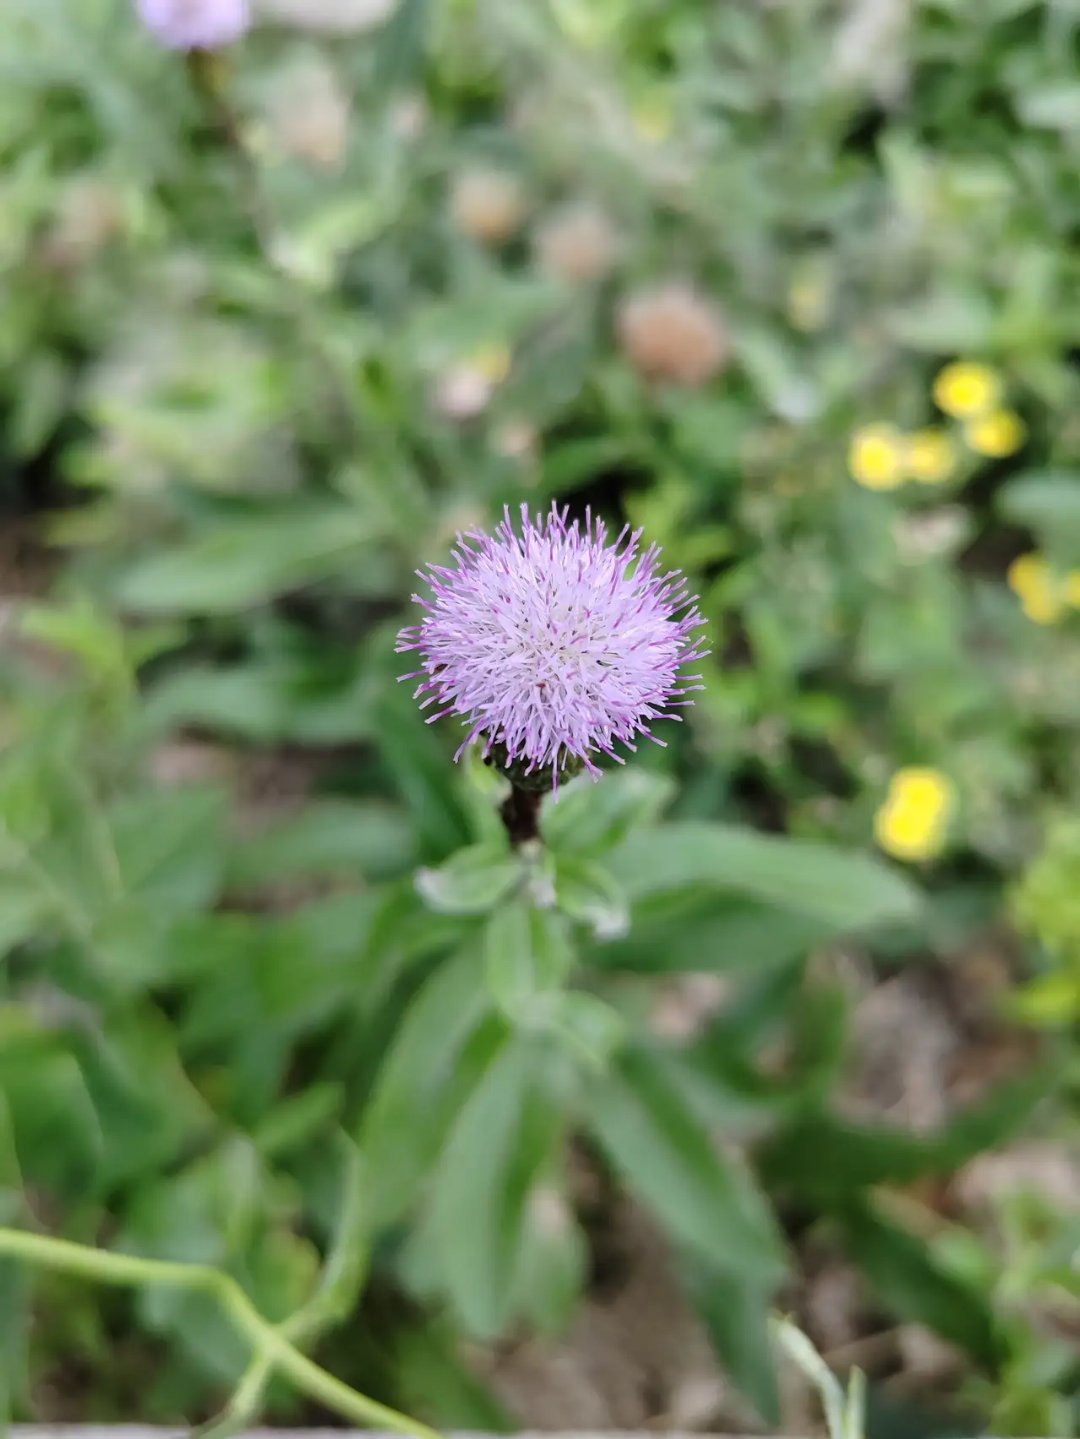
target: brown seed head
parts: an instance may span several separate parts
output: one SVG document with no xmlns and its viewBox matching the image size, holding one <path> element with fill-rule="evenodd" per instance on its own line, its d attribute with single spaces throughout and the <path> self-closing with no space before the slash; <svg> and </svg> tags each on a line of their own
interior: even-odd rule
<svg viewBox="0 0 1080 1439">
<path fill-rule="evenodd" d="M 586 283 L 603 277 L 611 271 L 618 255 L 618 240 L 610 220 L 602 210 L 587 202 L 556 211 L 548 217 L 538 230 L 535 242 L 536 254 L 540 268 L 556 278 L 574 283 Z"/>
<path fill-rule="evenodd" d="M 451 198 L 451 209 L 454 220 L 460 229 L 472 238 L 484 244 L 497 245 L 512 237 L 520 228 L 526 214 L 526 198 L 520 182 L 509 172 L 491 169 L 471 169 L 463 172 L 455 178 Z"/>
<path fill-rule="evenodd" d="M 729 341 L 724 321 L 718 309 L 696 289 L 685 283 L 672 282 L 629 296 L 621 305 L 617 318 L 617 332 L 622 347 L 633 364 L 646 378 L 690 386 L 701 385 L 722 369 L 729 359 Z"/>
<path fill-rule="evenodd" d="M 320 59 L 312 58 L 296 65 L 282 77 L 273 98 L 269 118 L 274 144 L 284 153 L 321 169 L 334 170 L 342 166 L 348 141 L 350 120 L 349 101 L 331 67 Z"/>
<path fill-rule="evenodd" d="M 46 262 L 58 269 L 75 269 L 91 260 L 121 233 L 125 224 L 121 195 L 108 183 L 94 175 L 76 176 L 61 190 L 54 213 L 52 224 L 46 236 L 44 250 Z"/>
</svg>

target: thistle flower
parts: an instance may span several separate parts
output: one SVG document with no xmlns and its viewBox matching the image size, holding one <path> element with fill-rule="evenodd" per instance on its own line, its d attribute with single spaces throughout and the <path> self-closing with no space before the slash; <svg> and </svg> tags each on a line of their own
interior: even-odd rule
<svg viewBox="0 0 1080 1439">
<path fill-rule="evenodd" d="M 415 694 L 423 707 L 438 706 L 427 722 L 452 714 L 461 716 L 468 732 L 455 757 L 476 741 L 516 776 L 549 778 L 555 788 L 561 772 L 583 765 L 595 778 L 600 772 L 593 757 L 604 753 L 623 763 L 616 742 L 633 751 L 639 734 L 663 744 L 650 730 L 655 719 L 674 718 L 701 676 L 680 674 L 681 669 L 708 653 L 694 634 L 704 622 L 681 574 L 659 571 L 659 546 L 641 549 L 641 532 L 625 529 L 609 544 L 606 526 L 588 512 L 583 526 L 554 504 L 548 515 L 532 518 L 523 503 L 519 534 L 507 509 L 493 537 L 477 530 L 459 538 L 451 567 L 431 566 L 424 575 L 432 598 L 413 597 L 427 612 L 419 624 L 401 630 L 397 651 L 419 651 L 423 667 L 404 678 L 421 678 Z"/>
<path fill-rule="evenodd" d="M 250 0 L 136 0 L 136 8 L 143 23 L 164 46 L 176 50 L 214 49 L 230 44 L 243 36 L 251 26 Z"/>
</svg>

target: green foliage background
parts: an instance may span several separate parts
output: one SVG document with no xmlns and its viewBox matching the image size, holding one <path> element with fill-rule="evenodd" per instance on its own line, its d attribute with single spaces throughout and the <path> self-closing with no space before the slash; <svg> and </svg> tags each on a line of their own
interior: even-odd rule
<svg viewBox="0 0 1080 1439">
<path fill-rule="evenodd" d="M 572 1190 L 572 1155 L 637 1197 L 660 1221 L 723 1361 L 767 1422 L 778 1409 L 765 1321 L 798 1267 L 797 1235 L 816 1225 L 837 1237 L 888 1314 L 927 1325 L 967 1354 L 967 1422 L 1018 1433 L 1074 1433 L 1080 1377 L 1070 1345 L 1030 1320 L 1034 1295 L 1078 1296 L 1076 1222 L 1017 1209 L 1006 1254 L 956 1226 L 920 1227 L 897 1200 L 1017 1133 L 1075 1122 L 1079 853 L 1067 818 L 1033 871 L 1044 822 L 1076 807 L 1080 662 L 1074 620 L 1036 627 L 1004 584 L 1008 562 L 1035 547 L 1064 570 L 1080 566 L 1079 25 L 1076 0 L 771 0 L 401 0 L 383 22 L 346 39 L 264 24 L 211 75 L 155 48 L 123 0 L 6 0 L 0 38 L 0 498 L 9 528 L 0 729 L 0 1219 L 135 1253 L 222 1265 L 272 1320 L 301 1308 L 331 1272 L 344 1325 L 319 1351 L 347 1380 L 444 1425 L 511 1424 L 461 1363 L 461 1340 L 564 1330 L 589 1277 L 594 1238 Z M 705 691 L 668 746 L 545 807 L 543 855 L 512 856 L 497 821 L 498 781 L 479 764 L 452 765 L 453 726 L 424 727 L 391 651 L 420 563 L 440 557 L 456 530 L 553 497 L 643 525 L 701 592 L 713 644 Z M 848 1051 L 849 1009 L 838 940 L 891 968 L 949 956 L 1014 910 L 1026 937 L 1016 1012 L 1049 1030 L 1038 1061 L 929 1136 L 844 1120 L 834 1098 Z M 48 1384 L 70 1387 L 85 1418 L 204 1418 L 229 1394 L 246 1358 L 219 1314 L 191 1294 L 101 1295 L 0 1267 L 0 1387 L 16 1415 L 33 1415 Z M 933 374 L 961 354 L 996 365 L 1029 429 L 1021 454 L 997 464 L 967 458 L 948 485 L 868 492 L 847 473 L 848 437 L 863 423 L 928 424 Z M 723 311 L 732 363 L 701 388 L 643 381 L 617 341 L 616 313 L 627 294 L 687 279 Z M 940 769 L 960 798 L 945 856 L 910 879 L 872 850 L 872 821 L 893 771 L 909 763 Z M 556 206 L 585 198 L 609 215 L 619 243 L 611 275 L 573 286 L 538 266 L 533 237 Z M 290 77 L 317 62 L 349 101 L 341 161 L 321 166 L 288 153 Z M 515 177 L 526 214 L 503 245 L 469 238 L 449 199 L 457 177 L 480 168 Z M 686 1036 L 664 1037 L 654 1013 L 672 975 L 704 972 L 728 981 L 728 1002 Z M 511 365 L 476 416 L 446 414 L 445 376 L 505 350 Z M 315 776 L 299 803 L 253 820 L 249 776 L 265 754 L 272 774 Z M 20 597 L 15 546 L 49 545 L 49 594 Z M 289 1394 L 271 1390 L 271 1417 L 295 1417 Z"/>
</svg>

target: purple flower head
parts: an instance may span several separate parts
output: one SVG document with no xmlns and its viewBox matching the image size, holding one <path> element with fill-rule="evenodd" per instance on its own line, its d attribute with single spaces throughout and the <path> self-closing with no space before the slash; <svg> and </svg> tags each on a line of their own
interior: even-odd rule
<svg viewBox="0 0 1080 1439">
<path fill-rule="evenodd" d="M 495 748 L 525 774 L 550 770 L 554 785 L 563 766 L 580 762 L 596 777 L 595 753 L 622 760 L 613 747 L 617 742 L 632 750 L 638 734 L 652 739 L 651 722 L 674 715 L 701 676 L 680 674 L 681 668 L 708 653 L 694 634 L 704 623 L 682 576 L 658 570 L 659 546 L 640 549 L 640 533 L 627 528 L 610 544 L 604 523 L 588 513 L 583 526 L 554 505 L 547 515 L 533 519 L 523 504 L 519 534 L 507 510 L 493 537 L 476 531 L 458 539 L 451 567 L 433 566 L 422 576 L 430 586 L 431 598 L 413 597 L 427 612 L 419 624 L 401 630 L 397 651 L 420 651 L 422 668 L 402 678 L 421 678 L 415 696 L 438 707 L 428 722 L 449 714 L 461 715 L 468 731 L 455 759 L 473 742 L 482 741 L 485 757 Z"/>
<path fill-rule="evenodd" d="M 236 41 L 246 33 L 251 24 L 250 0 L 136 0 L 136 7 L 143 23 L 164 46 L 178 50 L 215 49 Z"/>
</svg>

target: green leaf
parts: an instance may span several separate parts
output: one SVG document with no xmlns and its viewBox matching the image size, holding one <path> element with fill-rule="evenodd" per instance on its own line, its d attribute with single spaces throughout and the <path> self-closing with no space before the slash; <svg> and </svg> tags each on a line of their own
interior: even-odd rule
<svg viewBox="0 0 1080 1439">
<path fill-rule="evenodd" d="M 171 1027 L 153 1010 L 149 1008 L 135 1014 L 120 1012 L 97 1026 L 74 1031 L 69 1042 L 100 1127 L 102 1148 L 99 1173 L 112 1184 L 132 1181 L 139 1175 L 177 1161 L 186 1146 L 206 1137 L 215 1121 L 184 1073 Z"/>
<path fill-rule="evenodd" d="M 771 1291 L 748 1279 L 701 1262 L 700 1256 L 694 1255 L 691 1261 L 682 1267 L 683 1282 L 705 1324 L 718 1356 L 739 1388 L 753 1404 L 763 1422 L 772 1429 L 780 1423 L 780 1403 L 769 1331 Z"/>
<path fill-rule="evenodd" d="M 838 1380 L 808 1337 L 789 1319 L 778 1316 L 771 1325 L 777 1346 L 785 1361 L 794 1365 L 817 1392 L 824 1414 L 829 1439 L 846 1439 L 862 1433 L 863 1412 L 848 1413 L 848 1398 Z M 858 1384 L 851 1393 L 853 1398 L 859 1396 Z M 855 1431 L 851 1431 L 852 1424 L 858 1426 Z"/>
<path fill-rule="evenodd" d="M 533 1183 L 549 1162 L 563 1124 L 563 1111 L 555 1101 L 543 1069 L 549 1059 L 534 1043 L 512 1040 L 495 1056 L 459 1113 L 433 1178 L 431 1207 L 426 1222 L 429 1242 L 451 1300 L 470 1334 L 489 1339 L 502 1333 L 511 1316 L 528 1199 Z"/>
<path fill-rule="evenodd" d="M 279 594 L 356 566 L 365 547 L 378 543 L 380 536 L 368 517 L 354 507 L 315 505 L 269 513 L 254 512 L 239 522 L 221 525 L 204 536 L 139 561 L 122 575 L 117 585 L 117 599 L 127 608 L 147 614 L 185 613 L 211 615 L 249 608 Z"/>
<path fill-rule="evenodd" d="M 361 1119 L 357 1138 L 371 1177 L 373 1216 L 381 1223 L 400 1216 L 414 1201 L 453 1119 L 478 1076 L 505 1038 L 505 1026 L 486 1015 L 487 1003 L 480 967 L 473 952 L 464 951 L 441 965 L 410 1004 L 407 1015 L 380 1070 L 376 1088 Z"/>
<path fill-rule="evenodd" d="M 393 223 L 401 207 L 401 196 L 398 186 L 392 182 L 372 186 L 357 193 L 350 190 L 331 198 L 308 214 L 303 222 L 294 224 L 282 242 L 280 258 L 290 274 L 316 290 L 327 290 L 338 280 L 342 265 L 349 255 L 373 240 Z M 357 494 L 363 491 L 363 480 L 358 476 L 359 482 L 351 487 Z"/>
<path fill-rule="evenodd" d="M 1080 475 L 1066 471 L 1030 471 L 1010 481 L 1002 490 L 998 500 L 998 508 L 1005 518 L 1032 531 L 1040 545 L 1065 564 L 1080 564 Z"/>
<path fill-rule="evenodd" d="M 607 942 L 626 936 L 630 926 L 629 908 L 624 892 L 606 869 L 580 857 L 568 855 L 557 860 L 555 885 L 558 905 L 561 911 L 589 927 L 597 940 Z"/>
<path fill-rule="evenodd" d="M 823 402 L 816 384 L 809 374 L 798 365 L 798 351 L 779 336 L 761 327 L 740 327 L 737 345 L 739 360 L 767 407 L 784 420 L 803 422 L 819 413 Z"/>
<path fill-rule="evenodd" d="M 422 63 L 425 43 L 430 22 L 431 0 L 400 0 L 379 39 L 374 73 L 379 91 L 385 95 L 403 85 L 416 75 Z"/>
<path fill-rule="evenodd" d="M 538 909 L 525 898 L 514 898 L 499 906 L 490 917 L 485 927 L 483 944 L 489 991 L 495 1003 L 511 1022 L 527 1024 L 536 1016 L 538 997 L 548 995 L 565 981 L 574 957 L 558 915 Z"/>
<path fill-rule="evenodd" d="M 483 936 L 488 985 L 493 1001 L 509 1022 L 520 1029 L 551 1033 L 575 1059 L 593 1067 L 603 1067 L 626 1036 L 626 1023 L 616 1009 L 594 995 L 562 989 L 576 958 L 567 936 L 565 919 L 553 911 L 537 908 L 524 898 L 501 905 L 489 919 Z"/>
<path fill-rule="evenodd" d="M 998 1085 L 982 1100 L 955 1115 L 934 1142 L 942 1168 L 958 1169 L 981 1152 L 999 1147 L 1018 1134 L 1027 1126 L 1037 1106 L 1053 1101 L 1063 1083 L 1060 1065 L 1051 1060 L 1033 1068 L 1027 1073 Z"/>
<path fill-rule="evenodd" d="M 674 787 L 669 779 L 638 768 L 629 767 L 616 773 L 605 774 L 598 783 L 581 776 L 560 789 L 557 798 L 548 801 L 541 810 L 541 826 L 545 841 L 556 854 L 598 856 L 621 842 L 635 825 L 655 821 L 671 798 Z"/>
<path fill-rule="evenodd" d="M 518 1426 L 462 1359 L 460 1333 L 458 1326 L 445 1317 L 436 1321 L 412 1322 L 386 1337 L 393 1373 L 403 1396 L 402 1403 L 408 1412 L 435 1418 L 449 1431 L 495 1434 L 518 1433 Z"/>
<path fill-rule="evenodd" d="M 157 911 L 182 912 L 207 908 L 217 896 L 223 875 L 225 852 L 227 800 L 226 791 L 208 786 L 193 786 L 182 789 L 146 790 L 128 796 L 113 806 L 108 815 L 123 888 Z"/>
<path fill-rule="evenodd" d="M 362 994 L 356 996 L 358 1004 L 369 1013 L 374 1013 L 413 962 L 447 954 L 461 941 L 461 923 L 457 917 L 438 915 L 417 903 L 412 880 L 396 882 L 379 892 L 360 952 L 362 967 Z M 333 902 L 324 900 L 317 906 L 306 905 L 301 913 L 310 917 L 314 909 L 317 922 L 312 932 L 317 947 L 330 949 L 342 939 L 341 931 L 334 928 Z M 322 921 L 324 915 L 328 922 L 324 928 Z"/>
<path fill-rule="evenodd" d="M 978 1362 L 992 1367 L 1001 1359 L 1002 1343 L 990 1305 L 979 1291 L 943 1266 L 935 1257 L 925 1241 L 885 1217 L 869 1204 L 850 1204 L 843 1209 L 842 1224 L 848 1250 L 886 1306 L 904 1320 L 924 1324 L 948 1340 L 966 1349 Z"/>
<path fill-rule="evenodd" d="M 191 726 L 261 742 L 289 740 L 315 745 L 352 743 L 371 734 L 373 709 L 383 683 L 360 654 L 342 656 L 334 650 L 315 650 L 309 643 L 302 654 L 280 654 L 230 665 L 191 665 L 172 673 L 150 691 L 145 713 L 148 724 L 158 731 Z"/>
<path fill-rule="evenodd" d="M 1009 1012 L 1022 1022 L 1037 1027 L 1071 1027 L 1080 1011 L 1080 970 L 1073 972 L 1062 969 L 1043 974 L 1030 981 L 1009 998 Z"/>
<path fill-rule="evenodd" d="M 344 1088 L 341 1084 L 326 1082 L 310 1085 L 301 1092 L 281 1099 L 252 1134 L 253 1141 L 264 1158 L 271 1159 L 302 1147 L 323 1131 L 341 1112 L 344 1101 Z"/>
<path fill-rule="evenodd" d="M 968 353 L 986 352 L 992 345 L 997 312 L 982 289 L 967 282 L 942 282 L 924 297 L 897 308 L 889 319 L 889 329 L 897 341 L 913 349 L 931 354 Z"/>
<path fill-rule="evenodd" d="M 26 356 L 19 383 L 13 390 L 14 409 L 9 415 L 6 427 L 6 440 L 12 454 L 25 460 L 39 454 L 61 422 L 67 417 L 71 404 L 71 379 L 68 369 L 57 355 L 43 348 L 37 355 Z"/>
<path fill-rule="evenodd" d="M 8 1041 L 0 1033 L 0 1090 L 7 1103 L 17 1154 L 24 1179 L 70 1199 L 85 1199 L 100 1177 L 102 1138 L 98 1117 L 76 1059 L 64 1050 L 57 1036 L 27 1036 L 28 1042 Z"/>
<path fill-rule="evenodd" d="M 19 945 L 32 938 L 47 926 L 48 922 L 56 918 L 54 906 L 47 895 L 40 890 L 27 888 L 23 882 L 0 875 L 0 959 Z"/>
<path fill-rule="evenodd" d="M 307 1343 L 330 1326 L 344 1321 L 354 1309 L 362 1291 L 367 1275 L 371 1249 L 370 1223 L 366 1208 L 367 1185 L 365 1168 L 359 1150 L 347 1136 L 338 1132 L 337 1147 L 341 1170 L 340 1199 L 331 1243 L 315 1294 L 289 1322 L 290 1338 Z"/>
<path fill-rule="evenodd" d="M 475 845 L 460 851 L 438 868 L 418 870 L 416 877 L 416 890 L 429 906 L 440 913 L 466 915 L 489 913 L 521 880 L 523 872 L 521 863 L 518 859 L 507 856 L 505 849 L 489 845 Z"/>
<path fill-rule="evenodd" d="M 471 839 L 465 811 L 456 789 L 454 769 L 449 753 L 419 714 L 404 686 L 397 684 L 394 677 L 401 669 L 400 662 L 393 672 L 388 668 L 383 682 L 383 691 L 374 709 L 374 725 L 380 751 L 412 815 L 413 827 L 426 853 L 442 856 L 452 853 Z"/>
<path fill-rule="evenodd" d="M 684 972 L 759 972 L 767 967 L 787 964 L 831 936 L 833 929 L 822 920 L 730 896 L 672 896 L 643 901 L 636 910 L 632 929 L 625 937 L 596 948 L 589 957 L 594 965 L 649 974 Z"/>
<path fill-rule="evenodd" d="M 589 1267 L 589 1247 L 564 1195 L 562 1185 L 542 1175 L 529 1194 L 525 1209 L 515 1287 L 514 1310 L 542 1333 L 557 1337 L 565 1333 L 588 1279 Z"/>
<path fill-rule="evenodd" d="M 16 1147 L 15 1131 L 9 1106 L 0 1090 L 0 1224 L 9 1225 L 13 1223 L 22 1209 L 22 1179 Z"/>
<path fill-rule="evenodd" d="M 1025 124 L 1036 127 L 1069 132 L 1080 132 L 1080 83 L 1071 80 L 1043 84 L 1019 94 L 1016 101 L 1018 113 Z"/>
<path fill-rule="evenodd" d="M 572 1055 L 593 1069 L 605 1069 L 613 1054 L 626 1042 L 628 1031 L 627 1023 L 617 1009 L 597 996 L 581 991 L 565 991 L 553 996 L 544 1023 Z"/>
<path fill-rule="evenodd" d="M 588 1095 L 587 1123 L 599 1146 L 630 1187 L 652 1208 L 675 1241 L 724 1270 L 737 1274 L 764 1289 L 771 1289 L 784 1276 L 785 1264 L 783 1245 L 767 1205 L 750 1176 L 723 1155 L 663 1071 L 645 1050 L 631 1049 L 622 1055 L 613 1073 L 593 1085 Z"/>
<path fill-rule="evenodd" d="M 4 1296 L 0 1309 L 0 1430 L 4 1430 L 18 1408 L 29 1409 L 30 1378 L 29 1355 L 32 1315 L 31 1308 L 32 1267 L 10 1260 L 0 1260 L 0 1295 Z"/>
<path fill-rule="evenodd" d="M 20 629 L 27 637 L 78 659 L 85 668 L 88 675 L 125 689 L 133 679 L 125 634 L 115 622 L 110 622 L 87 597 L 81 596 L 62 606 L 56 603 L 31 605 L 20 614 Z"/>
<path fill-rule="evenodd" d="M 62 743 L 55 754 L 43 757 L 40 770 L 31 762 L 25 765 L 25 791 L 20 795 L 18 780 L 0 798 L 7 813 L 3 816 L 14 842 L 0 838 L 0 866 L 46 900 L 54 920 L 61 920 L 68 934 L 76 930 L 85 938 L 93 918 L 123 896 L 123 881 L 118 871 L 118 859 L 97 798 L 80 767 Z M 20 820 L 20 805 L 28 804 L 28 813 Z"/>
<path fill-rule="evenodd" d="M 183 1169 L 156 1183 L 140 1185 L 132 1194 L 116 1246 L 124 1251 L 181 1261 L 222 1266 L 241 1259 L 254 1237 L 264 1240 L 261 1219 L 263 1208 L 268 1203 L 267 1178 L 250 1143 L 237 1136 L 224 1142 Z M 221 1382 L 235 1384 L 247 1360 L 246 1347 L 217 1303 L 207 1296 L 165 1286 L 153 1286 L 139 1291 L 136 1302 L 142 1323 Z"/>
<path fill-rule="evenodd" d="M 856 1123 L 820 1113 L 810 1114 L 779 1130 L 762 1153 L 762 1169 L 771 1187 L 789 1185 L 802 1194 L 813 1194 L 820 1202 L 841 1201 L 853 1191 L 886 1183 L 905 1185 L 928 1175 L 952 1173 L 981 1152 L 999 1146 L 1022 1129 L 1036 1106 L 1054 1091 L 1056 1076 L 1042 1067 L 1037 1073 L 1001 1085 L 984 1101 L 957 1116 L 937 1134 L 916 1135 L 897 1127 Z"/>
<path fill-rule="evenodd" d="M 846 852 L 828 845 L 764 835 L 732 826 L 687 821 L 634 832 L 611 858 L 611 870 L 633 899 L 700 886 L 742 894 L 827 923 L 841 931 L 911 919 L 918 913 L 919 897 L 911 883 L 893 868 L 864 854 Z"/>
<path fill-rule="evenodd" d="M 575 328 L 553 325 L 530 336 L 516 349 L 512 373 L 501 391 L 501 400 L 509 412 L 520 409 L 528 413 L 533 422 L 540 425 L 558 416 L 580 393 L 587 380 L 589 368 L 595 357 L 595 339 L 587 328 Z"/>
<path fill-rule="evenodd" d="M 557 496 L 573 491 L 602 470 L 615 467 L 627 459 L 629 446 L 622 437 L 605 435 L 572 440 L 565 440 L 552 446 L 543 456 L 540 483 L 540 488 L 544 496 Z"/>
<path fill-rule="evenodd" d="M 239 1254 L 255 1230 L 262 1201 L 260 1190 L 266 1176 L 253 1146 L 242 1136 L 233 1133 L 163 1180 L 135 1188 L 116 1247 L 126 1251 L 189 1262 L 220 1263 Z M 183 1307 L 184 1294 L 172 1288 L 155 1288 L 145 1292 L 145 1311 L 156 1323 L 165 1321 Z"/>
<path fill-rule="evenodd" d="M 245 1254 L 246 1279 L 253 1303 L 271 1322 L 284 1323 L 301 1312 L 306 1298 L 317 1285 L 319 1276 L 319 1254 L 311 1239 L 294 1231 L 287 1222 L 275 1221 L 268 1217 L 260 1226 Z"/>
<path fill-rule="evenodd" d="M 233 844 L 229 858 L 229 883 L 244 888 L 267 885 L 288 878 L 333 875 L 355 878 L 380 877 L 402 871 L 411 860 L 413 847 L 410 830 L 400 811 L 386 804 L 327 799 L 309 801 L 301 811 Z"/>
<path fill-rule="evenodd" d="M 293 1044 L 303 1036 L 325 1033 L 357 1013 L 366 999 L 365 982 L 386 983 L 401 954 L 393 949 L 386 953 L 371 947 L 368 939 L 380 911 L 380 895 L 371 891 L 338 895 L 301 907 L 288 917 L 273 920 L 247 915 L 213 915 L 181 928 L 174 938 L 176 968 L 197 976 L 179 1019 L 186 1053 L 210 1060 L 215 1067 L 217 1100 L 245 1125 L 256 1125 L 285 1079 Z"/>
</svg>

